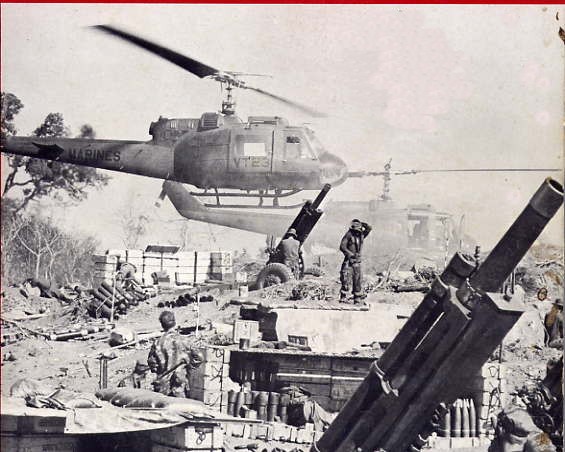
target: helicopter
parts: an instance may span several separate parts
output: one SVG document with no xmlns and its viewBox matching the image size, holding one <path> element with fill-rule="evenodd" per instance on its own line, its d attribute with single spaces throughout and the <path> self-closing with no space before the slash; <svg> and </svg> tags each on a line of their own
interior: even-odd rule
<svg viewBox="0 0 565 452">
<path fill-rule="evenodd" d="M 190 194 L 205 197 L 215 197 L 214 207 L 225 207 L 222 197 L 256 199 L 260 208 L 292 208 L 298 205 L 281 206 L 279 200 L 306 190 L 318 190 L 328 183 L 335 186 L 344 182 L 349 172 L 343 160 L 327 151 L 310 127 L 293 126 L 284 118 L 277 116 L 250 116 L 245 122 L 236 115 L 234 98 L 232 92 L 235 88 L 250 90 L 297 109 L 314 117 L 323 117 L 323 113 L 309 107 L 247 84 L 241 77 L 252 74 L 219 70 L 148 40 L 109 25 L 95 25 L 93 29 L 123 40 L 149 52 L 201 78 L 208 78 L 219 82 L 226 92 L 220 112 L 205 112 L 198 118 L 170 118 L 161 117 L 150 125 L 149 130 L 152 139 L 148 141 L 66 138 L 43 138 L 10 136 L 2 138 L 1 152 L 128 173 L 190 184 L 201 191 Z M 255 207 L 242 204 L 229 207 Z M 267 198 L 273 201 L 268 205 L 264 203 Z"/>
</svg>

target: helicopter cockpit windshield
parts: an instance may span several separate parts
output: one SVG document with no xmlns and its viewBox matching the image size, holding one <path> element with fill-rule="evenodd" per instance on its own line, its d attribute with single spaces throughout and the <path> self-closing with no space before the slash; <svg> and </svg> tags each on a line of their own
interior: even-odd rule
<svg viewBox="0 0 565 452">
<path fill-rule="evenodd" d="M 314 148 L 304 134 L 296 130 L 291 130 L 286 132 L 285 137 L 285 151 L 286 159 L 294 160 L 297 159 L 308 159 L 317 160 L 318 156 Z"/>
<path fill-rule="evenodd" d="M 313 153 L 315 154 L 315 158 L 319 158 L 319 156 L 327 152 L 323 145 L 319 140 L 315 134 L 313 130 L 312 130 L 305 126 L 306 136 L 309 143 Z"/>
</svg>

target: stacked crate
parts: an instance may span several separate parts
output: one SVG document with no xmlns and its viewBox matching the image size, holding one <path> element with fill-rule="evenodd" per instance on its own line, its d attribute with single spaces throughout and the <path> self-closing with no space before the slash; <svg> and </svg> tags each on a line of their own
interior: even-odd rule
<svg viewBox="0 0 565 452">
<path fill-rule="evenodd" d="M 103 282 L 111 282 L 113 279 L 118 267 L 118 258 L 116 255 L 100 254 L 96 254 L 92 256 L 94 263 L 95 268 L 94 273 L 94 287 L 98 286 Z"/>
<path fill-rule="evenodd" d="M 204 356 L 204 360 L 200 366 L 191 371 L 189 379 L 190 391 L 190 398 L 201 401 L 210 408 L 223 412 L 227 412 L 227 391 L 238 385 L 232 382 L 229 376 L 229 370 L 230 350 L 222 347 L 210 347 L 200 349 Z"/>
<path fill-rule="evenodd" d="M 196 251 L 195 254 L 194 280 L 195 283 L 204 283 L 208 279 L 210 279 L 211 259 L 211 252 L 203 251 Z"/>
<path fill-rule="evenodd" d="M 234 276 L 232 258 L 231 252 L 225 251 L 221 252 L 210 252 L 211 258 L 210 257 L 211 267 L 211 279 L 223 281 L 228 280 L 233 280 Z"/>
<path fill-rule="evenodd" d="M 3 412 L 2 416 L 0 440 L 0 450 L 4 451 L 19 452 L 37 452 L 44 451 L 79 452 L 79 441 L 77 437 L 64 434 L 66 422 L 66 414 L 60 412 L 53 414 L 54 410 L 36 409 L 37 414 L 31 416 L 29 413 L 16 415 Z"/>
<path fill-rule="evenodd" d="M 299 444 L 311 444 L 319 440 L 323 433 L 315 431 L 312 424 L 308 423 L 303 427 L 296 427 L 278 422 L 256 423 L 232 422 L 224 424 L 225 431 L 227 436 L 252 440 L 271 441 L 276 441 L 284 443 Z M 284 447 L 291 447 L 294 451 L 294 446 L 286 446 Z"/>
<path fill-rule="evenodd" d="M 203 283 L 210 279 L 222 281 L 233 280 L 234 276 L 231 252 L 185 251 L 174 253 L 149 252 L 138 249 L 109 249 L 103 254 L 94 255 L 95 269 L 95 280 L 96 286 L 103 281 L 108 282 L 112 280 L 120 262 L 128 262 L 136 266 L 137 274 L 144 284 L 149 285 L 153 283 L 152 273 L 163 272 L 167 274 L 170 280 L 179 285 Z"/>
<path fill-rule="evenodd" d="M 481 370 L 481 374 L 476 376 L 473 380 L 473 392 L 475 395 L 474 400 L 477 414 L 480 433 L 490 438 L 494 436 L 494 429 L 491 422 L 491 418 L 496 417 L 501 410 L 509 402 L 508 397 L 505 373 L 505 368 L 503 364 L 494 362 L 496 363 L 486 363 Z"/>
<path fill-rule="evenodd" d="M 211 423 L 192 423 L 164 429 L 159 429 L 151 431 L 152 452 L 168 452 L 197 451 L 220 452 L 224 450 L 224 431 L 220 425 Z"/>
<path fill-rule="evenodd" d="M 194 283 L 195 252 L 182 251 L 177 253 L 178 259 L 178 265 L 175 274 L 175 281 L 177 285 L 192 284 Z"/>
</svg>

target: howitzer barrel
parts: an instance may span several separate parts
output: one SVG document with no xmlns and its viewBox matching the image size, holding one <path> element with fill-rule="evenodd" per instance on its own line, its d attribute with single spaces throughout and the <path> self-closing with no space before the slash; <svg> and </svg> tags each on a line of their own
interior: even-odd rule
<svg viewBox="0 0 565 452">
<path fill-rule="evenodd" d="M 380 449 L 388 451 L 406 451 L 413 446 L 418 449 L 429 432 L 430 421 L 440 404 L 450 405 L 459 397 L 458 390 L 474 376 L 522 315 L 524 309 L 522 301 L 499 293 L 482 293 L 497 290 L 538 236 L 562 203 L 563 190 L 557 182 L 548 178 L 536 193 L 526 208 L 475 274 L 473 262 L 464 255 L 456 254 L 444 271 L 436 280 L 428 293 L 378 361 L 373 362 L 369 373 L 312 450 L 324 452 L 368 452 Z M 451 434 L 470 434 L 472 417 L 458 404 L 449 417 Z M 466 291 L 468 277 L 472 285 L 480 291 Z M 449 428 L 444 418 L 444 434 Z"/>
<path fill-rule="evenodd" d="M 325 184 L 324 186 L 318 195 L 312 203 L 311 208 L 313 209 L 317 209 L 328 193 L 331 188 L 331 184 Z"/>
<path fill-rule="evenodd" d="M 320 192 L 313 202 L 307 201 L 304 205 L 301 210 L 292 223 L 287 231 L 291 229 L 295 229 L 297 233 L 297 239 L 303 244 L 323 213 L 317 209 L 331 188 L 331 184 L 326 184 Z"/>
<path fill-rule="evenodd" d="M 555 214 L 563 202 L 563 187 L 555 180 L 547 178 L 541 185 L 520 215 L 471 278 L 471 286 L 486 291 L 497 291 L 514 269 L 540 234 L 546 225 Z"/>
</svg>

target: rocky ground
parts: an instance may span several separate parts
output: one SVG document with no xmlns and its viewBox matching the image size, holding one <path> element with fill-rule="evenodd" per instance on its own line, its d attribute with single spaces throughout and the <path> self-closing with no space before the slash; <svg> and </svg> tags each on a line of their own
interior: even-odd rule
<svg viewBox="0 0 565 452">
<path fill-rule="evenodd" d="M 33 295 L 24 298 L 17 288 L 6 288 L 3 293 L 2 318 L 18 318 L 43 315 L 37 319 L 18 321 L 22 328 L 4 324 L 2 333 L 19 332 L 24 335 L 23 340 L 2 347 L 2 395 L 9 395 L 12 384 L 23 377 L 39 380 L 49 388 L 63 387 L 83 392 L 94 392 L 99 386 L 99 362 L 96 356 L 109 349 L 108 332 L 87 340 L 51 341 L 28 332 L 71 325 L 89 318 L 80 302 L 63 303 Z M 562 355 L 562 351 L 543 347 L 543 316 L 550 310 L 552 301 L 561 294 L 563 268 L 559 257 L 547 252 L 542 256 L 533 254 L 521 264 L 519 277 L 525 288 L 525 306 L 528 312 L 524 323 L 505 340 L 501 354 L 494 355 L 492 360 L 499 360 L 507 366 L 508 393 L 512 393 L 523 386 L 533 385 L 543 377 L 547 360 Z M 337 275 L 315 278 L 311 277 L 301 282 L 295 282 L 250 293 L 250 297 L 264 304 L 281 303 L 327 308 L 338 305 L 339 287 Z M 191 340 L 198 342 L 225 340 L 235 319 L 239 317 L 240 306 L 229 303 L 238 296 L 235 291 L 220 292 L 215 289 L 213 302 L 200 303 L 198 323 L 206 328 L 198 337 L 192 335 Z M 144 333 L 159 332 L 158 316 L 165 308 L 159 306 L 185 292 L 181 289 L 164 292 L 139 304 L 116 322 L 117 326 L 132 329 L 142 338 Z M 382 276 L 368 273 L 367 280 L 370 294 L 367 304 L 382 303 L 415 308 L 424 295 L 419 292 L 393 292 L 382 284 Z M 147 340 L 127 348 L 115 350 L 116 358 L 109 362 L 109 378 L 111 387 L 131 371 L 137 359 L 146 360 L 151 341 Z M 172 309 L 180 326 L 194 326 L 198 320 L 194 304 Z M 549 298 L 540 302 L 538 295 L 540 287 L 547 287 Z"/>
<path fill-rule="evenodd" d="M 50 387 L 63 386 L 70 390 L 94 391 L 98 388 L 99 362 L 96 356 L 109 349 L 108 333 L 99 333 L 99 337 L 85 340 L 52 341 L 27 331 L 47 331 L 90 319 L 80 302 L 62 303 L 56 300 L 33 296 L 23 297 L 17 288 L 7 288 L 4 292 L 2 311 L 5 318 L 25 318 L 27 312 L 31 320 L 17 321 L 22 328 L 5 323 L 2 334 L 19 332 L 24 335 L 23 341 L 3 346 L 2 377 L 1 391 L 3 395 L 8 395 L 12 384 L 22 378 L 33 378 L 43 382 Z M 250 297 L 264 304 L 297 305 L 324 309 L 339 308 L 339 283 L 337 279 L 325 276 L 320 278 L 310 277 L 302 281 L 250 292 Z M 200 303 L 200 324 L 207 329 L 200 334 L 200 341 L 213 340 L 216 333 L 225 333 L 239 316 L 240 306 L 230 304 L 230 300 L 238 297 L 236 291 L 220 292 L 214 289 L 212 302 Z M 165 302 L 174 300 L 187 290 L 171 290 L 160 294 L 132 308 L 115 322 L 117 327 L 130 329 L 138 333 L 139 338 L 145 333 L 160 331 L 158 316 L 166 308 L 160 307 Z M 152 340 L 148 340 L 131 347 L 115 350 L 117 358 L 109 362 L 109 374 L 110 384 L 115 383 L 125 376 L 133 367 L 137 359 L 146 359 Z M 373 292 L 369 299 L 370 303 L 399 304 L 414 308 L 421 299 L 422 293 L 403 293 Z M 197 318 L 195 304 L 172 309 L 180 326 L 195 326 Z M 44 316 L 36 319 L 32 318 L 41 311 Z"/>
</svg>

